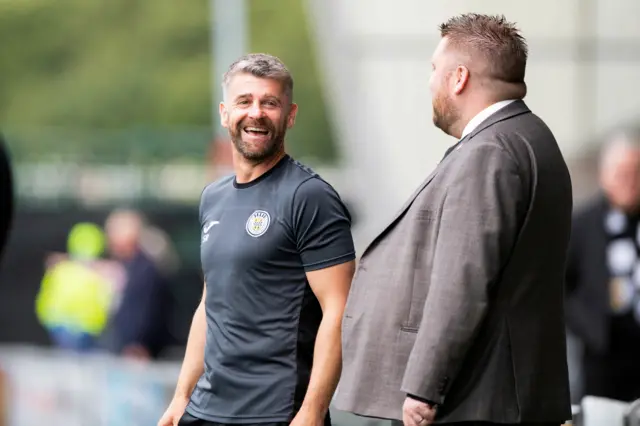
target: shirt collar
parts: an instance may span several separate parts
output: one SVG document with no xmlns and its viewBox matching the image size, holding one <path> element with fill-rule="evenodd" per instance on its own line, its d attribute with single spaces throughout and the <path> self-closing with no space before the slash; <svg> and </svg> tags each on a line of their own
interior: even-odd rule
<svg viewBox="0 0 640 426">
<path fill-rule="evenodd" d="M 493 104 L 481 111 L 475 116 L 471 119 L 465 127 L 462 134 L 461 139 L 468 135 L 470 133 L 487 118 L 501 109 L 505 107 L 516 100 L 505 100 Z"/>
</svg>

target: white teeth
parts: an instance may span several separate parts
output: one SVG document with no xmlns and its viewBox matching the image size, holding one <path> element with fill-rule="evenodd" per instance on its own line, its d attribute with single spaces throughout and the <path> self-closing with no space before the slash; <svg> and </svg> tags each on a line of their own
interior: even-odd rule
<svg viewBox="0 0 640 426">
<path fill-rule="evenodd" d="M 264 132 L 267 132 L 267 129 L 254 127 L 249 127 L 245 128 L 245 131 Z"/>
</svg>

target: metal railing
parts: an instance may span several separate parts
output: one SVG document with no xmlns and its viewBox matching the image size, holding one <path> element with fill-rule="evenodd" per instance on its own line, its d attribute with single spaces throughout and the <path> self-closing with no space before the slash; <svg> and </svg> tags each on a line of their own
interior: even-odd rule
<svg viewBox="0 0 640 426">
<path fill-rule="evenodd" d="M 0 426 L 31 426 L 41 424 L 52 426 L 154 426 L 171 399 L 180 368 L 180 362 L 170 361 L 140 363 L 103 354 L 75 354 L 52 349 L 29 347 L 0 347 Z M 586 396 L 580 404 L 572 406 L 573 426 L 640 426 L 640 401 L 629 403 Z M 363 418 L 332 409 L 332 418 L 334 426 L 387 426 L 388 421 Z"/>
<path fill-rule="evenodd" d="M 173 394 L 180 367 L 180 362 L 139 363 L 101 354 L 73 354 L 56 350 L 27 347 L 0 347 L 0 395 L 0 426 L 29 426 L 45 424 L 51 426 L 154 426 L 166 408 Z M 332 409 L 332 418 L 334 426 L 377 426 L 388 425 L 386 421 L 364 419 Z"/>
</svg>

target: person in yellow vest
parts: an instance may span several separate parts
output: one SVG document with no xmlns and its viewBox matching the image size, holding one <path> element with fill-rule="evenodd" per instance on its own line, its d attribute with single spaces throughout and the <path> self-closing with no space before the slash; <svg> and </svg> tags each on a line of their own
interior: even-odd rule
<svg viewBox="0 0 640 426">
<path fill-rule="evenodd" d="M 113 298 L 112 285 L 109 280 L 92 267 L 92 262 L 98 260 L 105 248 L 105 236 L 100 227 L 91 223 L 78 223 L 70 231 L 67 242 L 68 256 L 50 266 L 45 272 L 36 301 L 36 313 L 39 321 L 46 328 L 55 344 L 61 348 L 80 351 L 96 348 L 98 338 L 104 329 L 108 319 L 110 306 Z"/>
</svg>

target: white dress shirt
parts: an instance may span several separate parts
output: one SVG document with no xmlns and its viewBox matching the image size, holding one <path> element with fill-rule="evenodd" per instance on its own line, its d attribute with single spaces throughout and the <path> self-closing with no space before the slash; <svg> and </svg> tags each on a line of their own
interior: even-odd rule
<svg viewBox="0 0 640 426">
<path fill-rule="evenodd" d="M 480 112 L 470 120 L 463 130 L 462 134 L 461 139 L 470 133 L 480 124 L 491 115 L 515 101 L 516 100 L 505 100 L 493 104 L 486 108 Z"/>
</svg>

